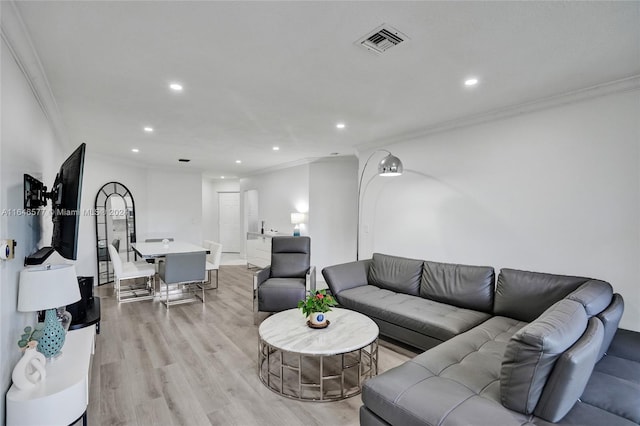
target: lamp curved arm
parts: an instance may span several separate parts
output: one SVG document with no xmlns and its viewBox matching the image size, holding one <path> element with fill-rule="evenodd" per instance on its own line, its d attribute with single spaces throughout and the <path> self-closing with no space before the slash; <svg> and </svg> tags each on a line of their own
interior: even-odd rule
<svg viewBox="0 0 640 426">
<path fill-rule="evenodd" d="M 377 149 L 369 155 L 361 172 L 359 180 L 358 188 L 357 211 L 357 224 L 356 247 L 356 260 L 359 260 L 359 249 L 360 227 L 360 213 L 361 195 L 362 185 L 364 173 L 371 159 L 376 153 L 381 152 L 385 152 L 392 156 L 391 152 L 385 149 Z"/>
</svg>

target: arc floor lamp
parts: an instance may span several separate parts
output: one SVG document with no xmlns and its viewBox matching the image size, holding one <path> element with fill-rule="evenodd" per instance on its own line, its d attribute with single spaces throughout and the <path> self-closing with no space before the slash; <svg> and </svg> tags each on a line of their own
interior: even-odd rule
<svg viewBox="0 0 640 426">
<path fill-rule="evenodd" d="M 377 174 L 380 176 L 389 177 L 400 176 L 403 172 L 403 165 L 400 159 L 394 156 L 390 151 L 382 149 L 378 149 L 371 154 L 366 161 L 361 173 L 358 186 L 357 219 L 356 254 L 356 260 L 359 260 L 359 250 L 360 228 L 360 214 L 361 196 L 363 177 L 368 164 L 374 155 L 379 152 L 386 152 L 387 154 L 378 164 Z"/>
</svg>

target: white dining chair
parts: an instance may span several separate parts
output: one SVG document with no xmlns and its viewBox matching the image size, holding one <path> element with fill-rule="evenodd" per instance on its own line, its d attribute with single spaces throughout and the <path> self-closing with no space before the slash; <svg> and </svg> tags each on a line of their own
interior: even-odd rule
<svg viewBox="0 0 640 426">
<path fill-rule="evenodd" d="M 155 276 L 155 266 L 142 261 L 136 262 L 122 262 L 118 252 L 113 245 L 109 245 L 108 248 L 115 275 L 114 284 L 114 288 L 118 302 L 126 302 L 152 299 L 154 296 L 154 286 L 152 280 Z M 123 288 L 121 281 L 135 280 L 140 278 L 147 278 L 146 285 L 139 286 L 134 283 Z"/>
<path fill-rule="evenodd" d="M 213 241 L 205 240 L 203 243 L 203 247 L 207 249 L 209 252 L 206 257 L 206 269 L 208 276 L 208 280 L 204 285 L 204 289 L 217 289 L 219 282 L 219 270 L 221 259 L 222 249 L 222 245 Z M 213 286 L 212 279 L 212 271 L 215 271 L 216 277 L 215 286 Z"/>
</svg>

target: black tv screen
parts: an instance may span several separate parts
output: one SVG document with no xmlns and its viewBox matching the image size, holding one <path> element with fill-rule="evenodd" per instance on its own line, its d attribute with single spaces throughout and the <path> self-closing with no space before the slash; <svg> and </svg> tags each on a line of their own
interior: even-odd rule
<svg viewBox="0 0 640 426">
<path fill-rule="evenodd" d="M 81 214 L 81 196 L 85 150 L 86 144 L 82 143 L 64 162 L 61 166 L 52 189 L 53 195 L 52 209 L 53 215 L 53 224 L 52 247 L 63 257 L 70 260 L 77 260 L 77 252 L 79 224 Z"/>
</svg>

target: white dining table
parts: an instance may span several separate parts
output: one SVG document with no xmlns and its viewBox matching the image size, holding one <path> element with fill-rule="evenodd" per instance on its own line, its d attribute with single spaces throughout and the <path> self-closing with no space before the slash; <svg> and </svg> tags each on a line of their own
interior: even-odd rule
<svg viewBox="0 0 640 426">
<path fill-rule="evenodd" d="M 210 254 L 209 250 L 201 246 L 187 242 L 175 241 L 171 241 L 166 244 L 162 242 L 138 242 L 131 245 L 134 251 L 140 256 L 144 258 L 155 258 L 164 257 L 169 254 L 200 252 L 204 251 Z"/>
<path fill-rule="evenodd" d="M 175 241 L 170 241 L 166 243 L 160 242 L 146 242 L 132 243 L 131 245 L 136 254 L 146 259 L 160 259 L 172 254 L 179 254 L 199 252 L 205 252 L 210 255 L 210 250 L 201 246 L 187 242 Z M 176 294 L 169 294 L 173 291 L 169 289 L 169 285 L 165 285 L 165 290 L 160 292 L 165 294 L 165 299 L 164 303 L 167 308 L 171 305 L 191 302 L 199 300 L 204 304 L 204 289 L 201 284 L 199 286 L 202 291 L 201 297 L 194 293 L 191 297 L 185 297 L 179 296 L 175 298 Z"/>
</svg>

